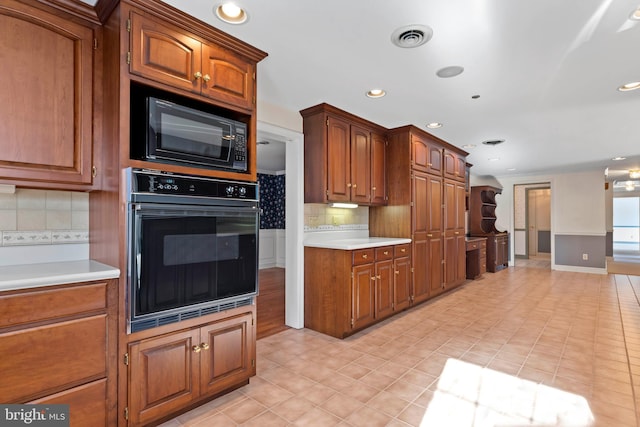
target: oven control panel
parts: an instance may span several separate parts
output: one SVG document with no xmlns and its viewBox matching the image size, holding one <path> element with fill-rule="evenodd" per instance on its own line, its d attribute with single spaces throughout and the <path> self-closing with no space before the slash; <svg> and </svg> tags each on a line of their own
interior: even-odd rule
<svg viewBox="0 0 640 427">
<path fill-rule="evenodd" d="M 130 192 L 135 193 L 160 194 L 166 194 L 186 196 L 196 196 L 235 199 L 258 200 L 258 184 L 245 182 L 221 180 L 205 177 L 180 175 L 155 171 L 141 170 L 133 169 L 131 172 Z"/>
</svg>

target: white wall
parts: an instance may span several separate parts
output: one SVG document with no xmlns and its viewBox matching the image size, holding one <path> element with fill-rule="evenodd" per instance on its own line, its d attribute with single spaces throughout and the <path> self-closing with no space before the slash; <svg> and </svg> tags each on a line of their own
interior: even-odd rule
<svg viewBox="0 0 640 427">
<path fill-rule="evenodd" d="M 304 206 L 303 190 L 304 186 L 304 139 L 302 133 L 302 119 L 299 113 L 288 111 L 273 105 L 258 102 L 257 114 L 258 118 L 258 130 L 281 136 L 285 142 L 286 158 L 286 172 L 288 179 L 286 179 L 286 228 L 285 232 L 286 244 L 281 241 L 284 251 L 280 250 L 276 238 L 276 262 L 285 268 L 285 323 L 289 326 L 295 328 L 304 328 L 304 261 L 303 252 Z"/>
<path fill-rule="evenodd" d="M 259 232 L 259 269 L 278 267 L 281 268 L 286 268 L 286 230 L 278 229 L 261 229 Z"/>
</svg>

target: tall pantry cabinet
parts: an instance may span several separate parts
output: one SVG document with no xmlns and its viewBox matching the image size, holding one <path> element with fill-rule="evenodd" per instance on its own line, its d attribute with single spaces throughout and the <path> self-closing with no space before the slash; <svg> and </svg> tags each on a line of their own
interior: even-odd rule
<svg viewBox="0 0 640 427">
<path fill-rule="evenodd" d="M 467 153 L 412 125 L 389 130 L 388 134 L 387 159 L 388 181 L 387 185 L 388 205 L 369 208 L 369 230 L 371 236 L 412 238 L 412 268 L 413 276 L 412 303 L 418 303 L 463 283 L 466 272 L 465 241 L 465 187 L 466 175 L 465 160 Z"/>
</svg>

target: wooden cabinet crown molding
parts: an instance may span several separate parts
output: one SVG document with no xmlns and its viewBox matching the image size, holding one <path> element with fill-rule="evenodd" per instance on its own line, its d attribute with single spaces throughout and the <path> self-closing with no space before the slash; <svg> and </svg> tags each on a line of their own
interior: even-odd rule
<svg viewBox="0 0 640 427">
<path fill-rule="evenodd" d="M 375 123 L 362 118 L 345 111 L 326 103 L 323 103 L 301 110 L 300 113 L 303 118 L 309 116 L 322 112 L 329 115 L 338 116 L 342 119 L 347 120 L 352 123 L 369 128 L 371 130 L 384 134 L 388 131 L 388 129 Z"/>
<path fill-rule="evenodd" d="M 95 9 L 90 5 L 79 0 L 21 0 L 22 3 L 39 8 L 45 8 L 50 12 L 56 11 L 64 14 L 63 16 L 68 19 L 70 15 L 85 22 L 89 22 L 97 26 L 101 24 L 101 21 Z"/>
<path fill-rule="evenodd" d="M 119 3 L 126 3 L 143 11 L 156 16 L 182 28 L 193 36 L 197 36 L 201 42 L 214 42 L 252 61 L 258 62 L 267 57 L 267 53 L 239 39 L 216 28 L 163 2 L 155 0 L 128 0 L 124 1 L 114 0 L 99 0 L 95 6 L 95 10 L 102 22 L 106 22 L 110 15 Z"/>
<path fill-rule="evenodd" d="M 408 125 L 400 127 L 394 128 L 387 131 L 388 136 L 399 134 L 403 134 L 410 133 L 429 140 L 438 144 L 443 148 L 454 152 L 464 157 L 468 156 L 469 153 L 419 128 L 414 125 Z"/>
</svg>

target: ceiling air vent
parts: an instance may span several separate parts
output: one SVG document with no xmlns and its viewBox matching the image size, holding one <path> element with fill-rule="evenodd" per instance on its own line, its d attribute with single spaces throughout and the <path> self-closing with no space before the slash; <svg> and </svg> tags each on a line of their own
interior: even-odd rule
<svg viewBox="0 0 640 427">
<path fill-rule="evenodd" d="M 497 139 L 493 140 L 487 140 L 482 142 L 482 144 L 496 146 L 494 145 L 498 145 L 504 142 L 506 140 L 500 139 Z"/>
<path fill-rule="evenodd" d="M 409 25 L 397 29 L 392 33 L 391 38 L 392 43 L 401 48 L 414 48 L 422 45 L 428 42 L 432 37 L 433 31 L 430 27 L 422 25 Z"/>
</svg>

